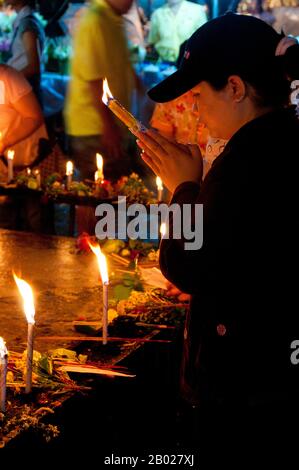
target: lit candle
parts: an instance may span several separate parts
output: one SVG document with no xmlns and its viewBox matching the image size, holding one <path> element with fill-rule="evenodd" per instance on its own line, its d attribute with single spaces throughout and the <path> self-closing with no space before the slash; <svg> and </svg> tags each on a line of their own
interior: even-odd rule
<svg viewBox="0 0 299 470">
<path fill-rule="evenodd" d="M 30 176 L 31 176 L 31 169 L 29 168 L 27 168 L 27 175 Z"/>
<path fill-rule="evenodd" d="M 0 336 L 0 411 L 5 414 L 6 408 L 6 386 L 7 366 L 7 360 L 8 354 L 6 346 L 4 340 Z"/>
<path fill-rule="evenodd" d="M 8 183 L 12 181 L 14 176 L 13 168 L 13 164 L 15 152 L 12 150 L 8 150 L 7 154 L 8 166 Z"/>
<path fill-rule="evenodd" d="M 35 177 L 37 181 L 38 189 L 42 188 L 41 187 L 41 175 L 39 169 L 36 169 L 34 172 Z"/>
<path fill-rule="evenodd" d="M 162 201 L 163 195 L 163 183 L 160 177 L 158 175 L 156 178 L 157 191 L 158 191 L 157 197 L 158 201 Z"/>
<path fill-rule="evenodd" d="M 102 100 L 105 105 L 107 105 L 110 110 L 130 129 L 133 128 L 144 131 L 145 127 L 127 110 L 114 98 L 109 88 L 107 79 L 104 79 L 103 84 L 103 93 Z"/>
<path fill-rule="evenodd" d="M 96 183 L 99 185 L 101 181 L 101 175 L 99 171 L 97 170 L 95 173 L 94 178 Z"/>
<path fill-rule="evenodd" d="M 93 245 L 89 243 L 89 245 L 94 254 L 96 255 L 97 259 L 103 287 L 103 315 L 102 319 L 103 329 L 102 327 L 103 344 L 105 345 L 107 344 L 108 328 L 108 292 L 109 280 L 107 264 L 106 258 L 102 252 L 99 245 Z"/>
<path fill-rule="evenodd" d="M 162 222 L 164 223 L 161 223 L 160 229 L 160 233 L 162 238 L 166 235 L 167 231 L 167 228 L 166 223 Z"/>
<path fill-rule="evenodd" d="M 33 336 L 34 332 L 35 316 L 35 310 L 33 292 L 29 284 L 25 281 L 19 278 L 14 274 L 14 278 L 24 302 L 24 311 L 28 324 L 27 352 L 26 365 L 26 385 L 25 392 L 30 394 L 32 387 L 32 371 L 33 349 L 33 343 L 34 339 Z"/>
<path fill-rule="evenodd" d="M 100 195 L 100 190 L 102 181 L 101 176 L 98 170 L 97 170 L 94 177 L 95 179 L 95 193 L 96 197 L 99 197 Z"/>
<path fill-rule="evenodd" d="M 101 183 L 104 179 L 103 166 L 103 158 L 101 154 L 97 153 L 96 155 L 97 169 L 96 176 L 97 174 L 97 180 L 100 180 Z"/>
<path fill-rule="evenodd" d="M 66 165 L 66 170 L 67 182 L 66 187 L 67 185 L 67 191 L 68 189 L 69 191 L 72 180 L 73 170 L 73 163 L 72 161 L 68 161 Z"/>
</svg>

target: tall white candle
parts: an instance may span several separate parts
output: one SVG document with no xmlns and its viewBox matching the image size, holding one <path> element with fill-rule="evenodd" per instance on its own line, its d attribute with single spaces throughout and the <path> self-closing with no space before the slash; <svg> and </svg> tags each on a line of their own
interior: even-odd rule
<svg viewBox="0 0 299 470">
<path fill-rule="evenodd" d="M 66 169 L 67 183 L 67 190 L 69 190 L 72 182 L 73 171 L 74 167 L 73 168 L 73 163 L 72 161 L 68 161 L 66 165 Z"/>
<path fill-rule="evenodd" d="M 26 368 L 26 384 L 25 391 L 26 393 L 30 393 L 32 388 L 32 370 L 34 339 L 34 323 L 28 323 L 27 347 Z"/>
<path fill-rule="evenodd" d="M 158 190 L 157 197 L 158 201 L 162 201 L 163 195 L 163 183 L 160 177 L 158 175 L 156 178 L 157 192 Z"/>
<path fill-rule="evenodd" d="M 29 284 L 25 281 L 19 278 L 14 274 L 14 278 L 24 302 L 24 311 L 28 324 L 27 347 L 26 370 L 26 383 L 25 392 L 30 394 L 32 387 L 32 363 L 33 359 L 34 339 L 35 310 L 33 292 Z"/>
<path fill-rule="evenodd" d="M 95 179 L 95 193 L 97 197 L 100 195 L 100 191 L 102 180 L 103 182 L 102 177 L 99 171 L 97 170 L 94 177 Z"/>
<path fill-rule="evenodd" d="M 103 326 L 102 330 L 103 344 L 105 345 L 107 344 L 108 330 L 108 295 L 109 279 L 107 263 L 105 255 L 101 251 L 100 245 L 95 245 L 89 244 L 90 247 L 94 254 L 96 255 L 103 286 L 103 311 L 102 322 Z"/>
<path fill-rule="evenodd" d="M 8 177 L 7 179 L 8 183 L 12 181 L 14 176 L 13 165 L 14 158 L 15 152 L 12 150 L 8 150 L 7 154 L 8 166 Z"/>
<path fill-rule="evenodd" d="M 0 336 L 0 411 L 5 414 L 6 408 L 6 386 L 7 366 L 7 362 L 8 354 L 6 346 L 4 340 Z"/>
<path fill-rule="evenodd" d="M 103 328 L 103 344 L 105 345 L 107 344 L 108 328 L 108 292 L 109 282 L 104 282 L 106 283 L 103 283 Z"/>
</svg>

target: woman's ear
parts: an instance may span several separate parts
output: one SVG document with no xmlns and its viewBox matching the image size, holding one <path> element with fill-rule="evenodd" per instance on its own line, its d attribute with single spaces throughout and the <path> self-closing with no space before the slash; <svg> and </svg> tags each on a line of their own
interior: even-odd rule
<svg viewBox="0 0 299 470">
<path fill-rule="evenodd" d="M 228 89 L 230 93 L 230 96 L 234 102 L 240 102 L 245 98 L 246 94 L 246 85 L 242 78 L 237 75 L 231 75 L 228 79 Z"/>
</svg>

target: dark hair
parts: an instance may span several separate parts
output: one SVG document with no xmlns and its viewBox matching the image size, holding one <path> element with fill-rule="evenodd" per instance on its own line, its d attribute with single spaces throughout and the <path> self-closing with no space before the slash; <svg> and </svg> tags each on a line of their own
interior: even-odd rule
<svg viewBox="0 0 299 470">
<path fill-rule="evenodd" d="M 274 56 L 271 61 L 267 61 L 254 69 L 249 71 L 244 69 L 244 72 L 236 71 L 236 75 L 238 75 L 248 84 L 253 88 L 253 98 L 257 106 L 284 106 L 288 104 L 291 91 L 290 86 L 292 81 L 299 78 L 299 44 L 294 44 L 288 48 L 285 54 L 281 56 Z M 214 75 L 206 79 L 214 89 L 219 91 L 225 87 L 229 76 L 234 74 L 232 71 L 221 74 L 220 69 L 217 76 Z"/>
</svg>

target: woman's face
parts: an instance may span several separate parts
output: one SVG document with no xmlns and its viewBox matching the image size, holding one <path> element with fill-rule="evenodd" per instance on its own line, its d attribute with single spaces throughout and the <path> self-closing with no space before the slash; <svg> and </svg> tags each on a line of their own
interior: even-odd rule
<svg viewBox="0 0 299 470">
<path fill-rule="evenodd" d="M 226 139 L 229 139 L 234 133 L 232 129 L 234 123 L 233 108 L 229 93 L 226 88 L 220 91 L 215 91 L 208 82 L 203 81 L 191 90 L 195 99 L 195 104 L 199 117 L 199 121 L 203 123 L 207 128 L 211 137 Z"/>
</svg>

